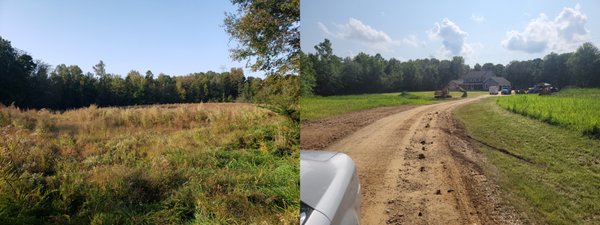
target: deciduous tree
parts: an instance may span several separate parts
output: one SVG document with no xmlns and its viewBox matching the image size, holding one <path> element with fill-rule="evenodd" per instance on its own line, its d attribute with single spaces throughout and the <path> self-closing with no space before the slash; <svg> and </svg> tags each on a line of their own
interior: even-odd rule
<svg viewBox="0 0 600 225">
<path fill-rule="evenodd" d="M 247 60 L 253 70 L 256 71 L 260 70 L 269 72 L 268 74 L 276 73 L 284 75 L 290 73 L 298 74 L 300 59 L 300 36 L 299 32 L 300 20 L 300 0 L 230 0 L 233 4 L 238 6 L 236 13 L 227 13 L 225 20 L 225 29 L 233 39 L 240 43 L 236 48 L 231 49 L 231 57 L 237 60 Z"/>
</svg>

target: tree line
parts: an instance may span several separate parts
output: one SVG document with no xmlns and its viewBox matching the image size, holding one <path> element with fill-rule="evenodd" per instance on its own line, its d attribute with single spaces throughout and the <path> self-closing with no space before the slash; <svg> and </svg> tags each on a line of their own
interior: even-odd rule
<svg viewBox="0 0 600 225">
<path fill-rule="evenodd" d="M 464 63 L 464 59 L 460 56 L 454 56 L 451 60 L 425 59 L 419 59 L 402 62 L 394 58 L 388 60 L 383 58 L 380 54 L 372 55 L 361 53 L 353 57 L 342 58 L 333 54 L 330 40 L 326 39 L 321 43 L 315 46 L 315 53 L 301 54 L 301 95 L 308 95 L 314 94 L 323 96 L 353 94 L 406 91 L 428 91 L 438 89 L 447 85 L 449 81 L 459 78 L 472 70 L 479 71 L 492 71 L 498 76 L 504 77 L 511 82 L 514 88 L 526 88 L 540 82 L 547 82 L 559 87 L 572 86 L 587 87 L 600 87 L 600 54 L 597 48 L 591 43 L 585 43 L 574 52 L 561 54 L 551 53 L 540 59 L 519 61 L 515 60 L 506 65 L 489 63 L 477 64 L 472 68 Z"/>
<path fill-rule="evenodd" d="M 0 103 L 7 105 L 11 104 L 23 108 L 45 108 L 61 110 L 88 106 L 92 104 L 100 106 L 117 106 L 172 103 L 213 102 L 230 102 L 234 101 L 251 102 L 270 102 L 270 94 L 289 89 L 289 85 L 294 83 L 295 76 L 272 75 L 264 79 L 249 77 L 245 77 L 242 68 L 233 68 L 229 71 L 219 73 L 211 71 L 190 74 L 183 76 L 171 76 L 161 73 L 156 77 L 150 70 L 143 74 L 134 70 L 130 71 L 125 77 L 115 74 L 108 73 L 105 69 L 106 65 L 101 61 L 93 67 L 93 72 L 84 73 L 80 66 L 60 64 L 54 68 L 40 60 L 34 60 L 29 54 L 12 47 L 10 41 L 0 38 Z"/>
<path fill-rule="evenodd" d="M 554 53 L 547 54 L 543 59 L 537 58 L 532 60 L 512 61 L 507 65 L 500 75 L 505 77 L 513 83 L 513 87 L 519 89 L 530 87 L 533 83 L 546 82 L 560 88 L 568 86 L 587 87 L 600 87 L 600 53 L 597 47 L 588 42 L 583 44 L 574 52 L 564 53 L 560 54 Z"/>
</svg>

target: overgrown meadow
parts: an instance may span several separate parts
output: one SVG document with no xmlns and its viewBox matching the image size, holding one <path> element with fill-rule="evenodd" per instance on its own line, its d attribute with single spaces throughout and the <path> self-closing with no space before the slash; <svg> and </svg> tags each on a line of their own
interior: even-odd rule
<svg viewBox="0 0 600 225">
<path fill-rule="evenodd" d="M 287 119 L 252 104 L 185 104 L 122 108 L 98 108 L 94 106 L 62 112 L 51 112 L 44 110 L 23 110 L 13 107 L 0 107 L 0 224 L 235 224 L 258 223 L 281 224 L 297 223 L 297 214 L 299 207 L 299 126 Z"/>
</svg>

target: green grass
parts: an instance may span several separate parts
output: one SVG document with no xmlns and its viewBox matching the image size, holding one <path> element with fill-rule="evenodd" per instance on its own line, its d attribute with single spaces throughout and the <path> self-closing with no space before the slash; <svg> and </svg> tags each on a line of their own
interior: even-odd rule
<svg viewBox="0 0 600 225">
<path fill-rule="evenodd" d="M 496 98 L 490 98 L 461 107 L 454 112 L 457 118 L 463 122 L 469 134 L 475 139 L 527 159 L 530 163 L 480 144 L 480 148 L 490 164 L 484 165 L 487 175 L 498 183 L 507 203 L 513 205 L 518 211 L 527 214 L 532 224 L 597 224 L 599 219 L 600 205 L 600 141 L 584 137 L 577 131 L 545 123 L 538 120 L 512 113 L 499 107 L 495 102 Z"/>
<path fill-rule="evenodd" d="M 512 112 L 524 115 L 552 124 L 567 127 L 594 138 L 600 138 L 600 89 L 567 89 L 557 94 L 549 96 L 529 95 L 517 95 L 508 97 L 498 98 L 497 103 L 502 107 Z"/>
<path fill-rule="evenodd" d="M 300 101 L 301 113 L 301 121 L 311 120 L 334 116 L 350 112 L 374 108 L 386 106 L 413 105 L 419 105 L 435 103 L 440 101 L 433 98 L 433 91 L 427 91 L 423 92 L 414 92 L 394 93 L 372 94 L 355 95 L 333 96 L 324 97 L 318 96 L 302 97 Z M 467 96 L 471 97 L 478 96 L 486 93 L 484 92 L 469 92 Z M 453 99 L 460 99 L 462 93 L 458 92 L 452 92 Z"/>
<path fill-rule="evenodd" d="M 100 108 L 92 107 L 58 113 L 41 110 L 22 111 L 12 107 L 0 107 L 0 219 L 0 224 L 248 224 L 296 224 L 299 207 L 299 127 L 285 118 L 251 105 L 218 105 L 204 104 L 190 105 L 182 104 L 136 108 Z"/>
</svg>

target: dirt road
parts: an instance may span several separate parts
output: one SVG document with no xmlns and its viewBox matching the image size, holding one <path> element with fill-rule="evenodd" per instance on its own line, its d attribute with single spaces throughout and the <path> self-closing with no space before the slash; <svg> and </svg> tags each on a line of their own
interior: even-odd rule
<svg viewBox="0 0 600 225">
<path fill-rule="evenodd" d="M 417 106 L 401 105 L 402 106 L 382 107 L 358 111 L 344 114 L 344 115 L 335 117 L 303 122 L 301 126 L 301 149 L 323 149 L 334 142 L 382 118 L 404 111 L 414 108 Z"/>
<path fill-rule="evenodd" d="M 460 105 L 472 102 L 488 96 L 481 96 L 476 98 L 445 102 L 437 104 L 421 106 L 399 112 L 382 118 L 329 145 L 326 149 L 345 152 L 353 158 L 357 166 L 362 189 L 362 224 L 517 224 L 522 223 L 509 208 L 499 202 L 497 186 L 489 183 L 481 168 L 485 160 L 470 143 L 467 136 L 452 117 L 451 110 Z"/>
</svg>

